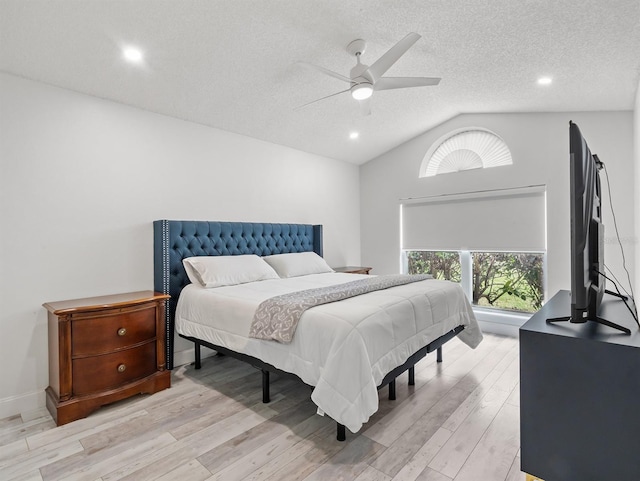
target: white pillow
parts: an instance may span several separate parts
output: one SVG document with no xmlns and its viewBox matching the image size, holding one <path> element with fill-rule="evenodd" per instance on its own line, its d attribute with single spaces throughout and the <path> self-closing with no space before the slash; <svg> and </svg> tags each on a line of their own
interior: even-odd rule
<svg viewBox="0 0 640 481">
<path fill-rule="evenodd" d="M 183 259 L 183 264 L 191 282 L 208 288 L 228 286 L 269 279 L 277 279 L 278 275 L 272 268 L 257 255 L 237 255 L 235 256 L 203 256 L 191 257 Z"/>
<path fill-rule="evenodd" d="M 263 258 L 277 273 L 281 278 L 287 278 L 319 273 L 334 272 L 325 260 L 314 252 L 302 252 L 300 253 L 292 253 L 267 256 Z"/>
</svg>

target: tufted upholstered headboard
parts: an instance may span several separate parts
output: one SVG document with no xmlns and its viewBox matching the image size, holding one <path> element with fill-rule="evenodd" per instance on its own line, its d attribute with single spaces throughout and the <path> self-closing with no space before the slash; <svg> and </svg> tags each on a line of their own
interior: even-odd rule
<svg viewBox="0 0 640 481">
<path fill-rule="evenodd" d="M 174 314 L 180 292 L 189 282 L 181 260 L 187 257 L 198 256 L 220 256 L 250 254 L 263 256 L 276 254 L 313 251 L 322 257 L 322 225 L 194 221 L 158 220 L 153 222 L 154 232 L 154 290 L 171 295 L 166 312 L 166 335 L 167 365 L 169 369 L 173 369 L 174 323 Z"/>
</svg>

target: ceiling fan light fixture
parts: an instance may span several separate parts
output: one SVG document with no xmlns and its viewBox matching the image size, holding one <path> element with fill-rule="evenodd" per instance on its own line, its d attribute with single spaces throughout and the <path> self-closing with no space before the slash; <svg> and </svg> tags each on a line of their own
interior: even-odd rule
<svg viewBox="0 0 640 481">
<path fill-rule="evenodd" d="M 355 84 L 351 89 L 351 94 L 354 99 L 359 100 L 363 100 L 367 99 L 371 97 L 373 93 L 373 88 L 372 84 L 364 82 L 366 83 Z"/>
</svg>

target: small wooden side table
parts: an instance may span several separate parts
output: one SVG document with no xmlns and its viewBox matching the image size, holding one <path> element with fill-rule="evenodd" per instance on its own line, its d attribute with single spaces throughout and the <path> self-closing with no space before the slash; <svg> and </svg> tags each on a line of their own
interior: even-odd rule
<svg viewBox="0 0 640 481">
<path fill-rule="evenodd" d="M 369 274 L 372 269 L 372 267 L 355 266 L 344 266 L 340 267 L 335 267 L 332 269 L 336 272 L 344 273 L 361 274 Z"/>
<path fill-rule="evenodd" d="M 42 305 L 48 310 L 49 386 L 46 390 L 46 405 L 58 426 L 85 417 L 102 406 L 141 393 L 153 393 L 170 387 L 170 371 L 166 370 L 164 324 L 165 302 L 170 296 L 152 291 L 143 291 L 122 294 L 46 303 Z"/>
</svg>

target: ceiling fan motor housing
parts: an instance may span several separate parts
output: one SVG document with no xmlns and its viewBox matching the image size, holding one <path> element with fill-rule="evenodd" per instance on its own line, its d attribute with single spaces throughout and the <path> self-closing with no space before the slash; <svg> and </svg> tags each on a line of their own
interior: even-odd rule
<svg viewBox="0 0 640 481">
<path fill-rule="evenodd" d="M 357 64 L 350 70 L 350 77 L 352 82 L 352 86 L 350 90 L 353 98 L 359 100 L 363 100 L 371 97 L 373 90 L 373 79 L 369 78 L 365 75 L 363 75 L 370 66 L 360 63 L 360 57 L 364 52 L 366 48 L 366 42 L 361 39 L 356 39 L 348 44 L 346 49 L 349 54 L 356 56 Z"/>
</svg>

